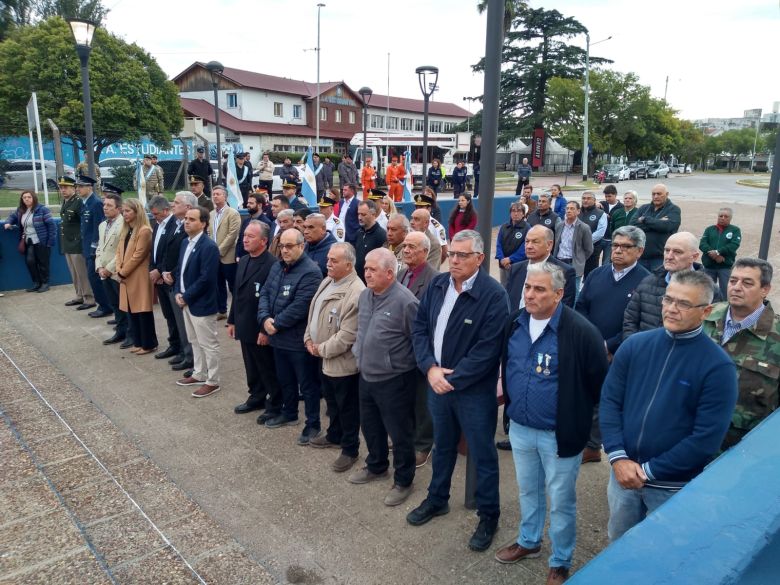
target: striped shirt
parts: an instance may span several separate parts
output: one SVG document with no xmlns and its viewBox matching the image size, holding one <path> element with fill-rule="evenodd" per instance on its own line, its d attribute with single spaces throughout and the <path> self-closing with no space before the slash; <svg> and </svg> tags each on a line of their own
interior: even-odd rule
<svg viewBox="0 0 780 585">
<path fill-rule="evenodd" d="M 725 321 L 723 334 L 721 340 L 721 344 L 724 345 L 735 335 L 740 331 L 744 329 L 748 329 L 754 326 L 760 318 L 766 306 L 762 303 L 756 310 L 740 321 L 733 320 L 730 306 L 728 310 Z"/>
</svg>

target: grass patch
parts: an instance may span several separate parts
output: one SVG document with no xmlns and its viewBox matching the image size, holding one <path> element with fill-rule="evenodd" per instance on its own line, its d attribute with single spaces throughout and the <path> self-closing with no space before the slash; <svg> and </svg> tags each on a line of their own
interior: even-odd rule
<svg viewBox="0 0 780 585">
<path fill-rule="evenodd" d="M 746 179 L 738 180 L 736 184 L 740 185 L 758 188 L 764 189 L 768 189 L 770 185 L 770 181 L 768 178 L 762 179 Z"/>
</svg>

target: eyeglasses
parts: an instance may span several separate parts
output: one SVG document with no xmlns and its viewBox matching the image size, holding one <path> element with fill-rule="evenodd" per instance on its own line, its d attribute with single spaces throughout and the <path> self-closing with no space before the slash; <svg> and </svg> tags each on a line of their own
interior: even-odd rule
<svg viewBox="0 0 780 585">
<path fill-rule="evenodd" d="M 295 244 L 281 244 L 280 243 L 279 248 L 286 250 L 291 250 L 301 245 L 303 245 L 302 244 Z"/>
<path fill-rule="evenodd" d="M 636 245 L 632 244 L 619 244 L 613 243 L 611 248 L 618 250 L 629 250 L 637 247 Z"/>
<path fill-rule="evenodd" d="M 463 260 L 467 259 L 471 255 L 479 254 L 479 252 L 467 252 L 451 251 L 447 251 L 447 257 L 451 259 L 458 258 L 459 260 Z"/>
<path fill-rule="evenodd" d="M 700 308 L 707 307 L 708 303 L 695 305 L 687 301 L 674 298 L 668 295 L 664 295 L 661 300 L 664 305 L 677 307 L 680 311 L 688 311 L 695 308 Z"/>
</svg>

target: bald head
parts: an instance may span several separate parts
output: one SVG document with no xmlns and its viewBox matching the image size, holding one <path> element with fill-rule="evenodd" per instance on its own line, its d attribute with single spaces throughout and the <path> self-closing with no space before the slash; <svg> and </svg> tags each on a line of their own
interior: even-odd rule
<svg viewBox="0 0 780 585">
<path fill-rule="evenodd" d="M 669 237 L 664 247 L 664 269 L 672 273 L 682 270 L 692 269 L 694 264 L 699 258 L 700 253 L 698 248 L 699 242 L 698 238 L 690 232 L 678 232 Z"/>
<path fill-rule="evenodd" d="M 429 226 L 431 217 L 430 212 L 426 209 L 417 209 L 412 213 L 411 220 L 411 226 L 414 231 L 423 232 L 427 231 Z"/>
<path fill-rule="evenodd" d="M 652 199 L 653 205 L 657 208 L 659 208 L 666 204 L 669 194 L 668 188 L 663 184 L 660 183 L 653 186 L 652 191 Z"/>
<path fill-rule="evenodd" d="M 543 260 L 550 255 L 553 247 L 554 233 L 548 228 L 542 225 L 536 225 L 527 232 L 525 242 L 526 250 L 526 254 L 531 263 Z"/>
</svg>

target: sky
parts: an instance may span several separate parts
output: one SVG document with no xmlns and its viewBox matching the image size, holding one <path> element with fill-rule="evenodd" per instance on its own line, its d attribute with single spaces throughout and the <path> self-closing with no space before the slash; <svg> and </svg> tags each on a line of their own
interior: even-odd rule
<svg viewBox="0 0 780 585">
<path fill-rule="evenodd" d="M 774 102 L 780 101 L 780 81 L 773 66 L 780 29 L 780 8 L 778 0 L 654 0 L 648 3 L 611 0 L 560 0 L 548 3 L 531 0 L 530 6 L 557 10 L 580 21 L 590 32 L 592 55 L 612 59 L 611 70 L 636 73 L 641 83 L 650 86 L 652 95 L 663 99 L 668 76 L 667 101 L 685 120 L 713 117 L 741 117 L 746 109 L 759 108 L 771 112 Z M 388 52 L 390 95 L 422 99 L 415 70 L 420 65 L 439 66 L 439 90 L 432 99 L 455 103 L 474 112 L 480 107 L 462 99 L 483 94 L 483 75 L 473 73 L 470 67 L 484 55 L 486 15 L 477 14 L 477 0 L 384 0 L 322 0 L 327 5 L 320 9 L 320 81 L 344 81 L 355 91 L 366 84 L 376 93 L 388 93 Z M 225 66 L 313 82 L 317 79 L 317 0 L 172 0 L 140 5 L 134 0 L 103 0 L 110 11 L 104 23 L 110 32 L 149 51 L 171 78 L 196 61 L 219 60 Z M 571 41 L 585 47 L 584 35 Z"/>
</svg>

